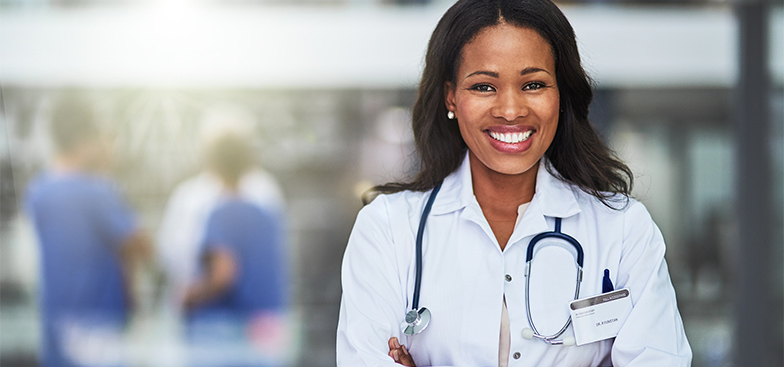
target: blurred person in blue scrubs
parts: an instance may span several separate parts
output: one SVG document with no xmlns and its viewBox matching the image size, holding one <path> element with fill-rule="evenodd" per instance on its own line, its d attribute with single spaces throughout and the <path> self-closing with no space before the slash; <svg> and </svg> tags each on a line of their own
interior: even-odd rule
<svg viewBox="0 0 784 367">
<path fill-rule="evenodd" d="M 208 216 L 222 197 L 224 190 L 224 184 L 215 170 L 205 164 L 200 172 L 177 185 L 170 196 L 158 234 L 158 253 L 167 273 L 170 311 L 178 313 L 187 287 L 196 280 L 199 269 L 199 252 Z M 200 140 L 202 159 L 205 163 L 217 148 L 216 144 L 227 134 L 249 138 L 253 135 L 253 117 L 247 110 L 234 106 L 216 106 L 207 111 L 201 122 Z M 280 217 L 284 217 L 284 202 L 280 187 L 272 175 L 254 163 L 243 172 L 233 193 L 271 212 Z M 248 141 L 241 144 L 252 144 Z"/>
<path fill-rule="evenodd" d="M 41 366 L 110 366 L 123 365 L 123 330 L 134 302 L 132 282 L 136 273 L 150 256 L 149 241 L 138 225 L 134 214 L 122 198 L 114 184 L 104 173 L 110 167 L 112 154 L 107 137 L 100 128 L 89 104 L 78 99 L 63 99 L 53 108 L 50 131 L 55 153 L 51 167 L 34 178 L 28 186 L 25 201 L 26 209 L 33 223 L 40 247 L 41 261 L 39 304 L 43 338 L 40 353 Z"/>
<path fill-rule="evenodd" d="M 241 192 L 241 182 L 246 173 L 255 167 L 253 147 L 246 134 L 225 132 L 214 139 L 205 157 L 208 169 L 221 181 L 221 194 L 208 216 L 199 249 L 200 266 L 197 280 L 187 288 L 184 298 L 190 347 L 188 365 L 209 366 L 276 366 L 285 364 L 288 335 L 286 316 L 288 301 L 288 271 L 283 222 L 279 212 L 266 208 L 243 196 Z"/>
</svg>

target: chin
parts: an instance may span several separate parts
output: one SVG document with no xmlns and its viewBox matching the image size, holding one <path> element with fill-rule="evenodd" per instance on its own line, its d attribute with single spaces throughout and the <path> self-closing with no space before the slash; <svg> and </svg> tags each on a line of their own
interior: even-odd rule
<svg viewBox="0 0 784 367">
<path fill-rule="evenodd" d="M 490 169 L 500 174 L 509 175 L 519 175 L 531 172 L 532 171 L 536 171 L 538 167 L 537 166 L 538 160 L 532 162 L 499 162 L 493 166 L 489 166 Z"/>
</svg>

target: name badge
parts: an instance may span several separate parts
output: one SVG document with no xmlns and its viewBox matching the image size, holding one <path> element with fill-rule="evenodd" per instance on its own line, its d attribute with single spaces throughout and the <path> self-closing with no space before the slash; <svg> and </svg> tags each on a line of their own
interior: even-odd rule
<svg viewBox="0 0 784 367">
<path fill-rule="evenodd" d="M 632 310 L 632 301 L 627 288 L 614 291 L 587 298 L 580 299 L 570 302 L 570 312 L 577 346 L 611 338 L 616 336 Z"/>
</svg>

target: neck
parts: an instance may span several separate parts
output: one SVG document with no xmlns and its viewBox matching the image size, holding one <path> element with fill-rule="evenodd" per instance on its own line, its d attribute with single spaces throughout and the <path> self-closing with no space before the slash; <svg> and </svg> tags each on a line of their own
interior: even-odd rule
<svg viewBox="0 0 784 367">
<path fill-rule="evenodd" d="M 239 182 L 235 181 L 228 180 L 221 178 L 221 181 L 223 185 L 224 192 L 232 196 L 239 196 L 240 189 L 239 184 Z"/>
<path fill-rule="evenodd" d="M 52 166 L 54 171 L 59 172 L 65 173 L 70 172 L 81 172 L 86 170 L 80 159 L 72 154 L 62 154 L 54 158 Z"/>
<path fill-rule="evenodd" d="M 517 218 L 519 205 L 532 201 L 535 190 L 538 163 L 522 174 L 514 175 L 506 175 L 493 171 L 480 162 L 473 154 L 469 152 L 469 157 L 471 164 L 472 181 L 474 194 L 486 219 L 492 230 L 502 251 L 504 250 L 511 235 Z"/>
<path fill-rule="evenodd" d="M 515 175 L 509 175 L 500 173 L 493 171 L 480 162 L 473 154 L 469 152 L 469 158 L 471 161 L 472 182 L 474 194 L 483 210 L 490 209 L 494 211 L 505 208 L 512 209 L 516 216 L 517 209 L 520 205 L 531 201 L 535 192 L 537 171 L 539 163 L 524 173 Z"/>
</svg>

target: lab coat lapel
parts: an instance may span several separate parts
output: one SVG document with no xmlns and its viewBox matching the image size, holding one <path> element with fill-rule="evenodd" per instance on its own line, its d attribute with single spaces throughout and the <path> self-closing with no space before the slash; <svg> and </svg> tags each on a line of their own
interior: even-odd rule
<svg viewBox="0 0 784 367">
<path fill-rule="evenodd" d="M 509 244 L 512 245 L 527 237 L 535 235 L 539 233 L 553 230 L 548 225 L 544 215 L 542 215 L 542 210 L 539 202 L 534 196 L 534 199 L 524 213 L 522 218 L 518 224 L 509 240 Z"/>
<path fill-rule="evenodd" d="M 562 181 L 548 171 L 546 167 L 550 162 L 543 156 L 538 167 L 536 188 L 533 200 L 525 212 L 521 220 L 508 243 L 513 244 L 525 238 L 546 231 L 552 231 L 553 217 L 567 218 L 580 212 L 580 208 L 570 185 Z M 551 166 L 552 172 L 557 172 Z"/>
<path fill-rule="evenodd" d="M 581 212 L 572 186 L 564 182 L 557 177 L 559 175 L 547 158 L 543 157 L 540 162 L 537 175 L 537 181 L 535 199 L 538 203 L 541 210 L 541 214 L 548 217 L 555 217 L 566 218 Z M 555 176 L 548 171 L 547 166 L 554 172 Z"/>
<path fill-rule="evenodd" d="M 467 152 L 463 161 L 459 168 L 445 179 L 440 192 L 433 206 L 432 213 L 436 215 L 462 210 L 460 214 L 461 219 L 473 222 L 480 226 L 490 239 L 496 244 L 496 248 L 501 249 L 497 245 L 495 237 L 477 201 L 473 191 L 470 163 Z"/>
<path fill-rule="evenodd" d="M 435 215 L 448 213 L 463 209 L 476 200 L 473 194 L 472 183 L 469 159 L 466 153 L 462 163 L 455 172 L 446 177 L 443 182 L 442 187 L 434 204 L 431 213 Z"/>
</svg>

